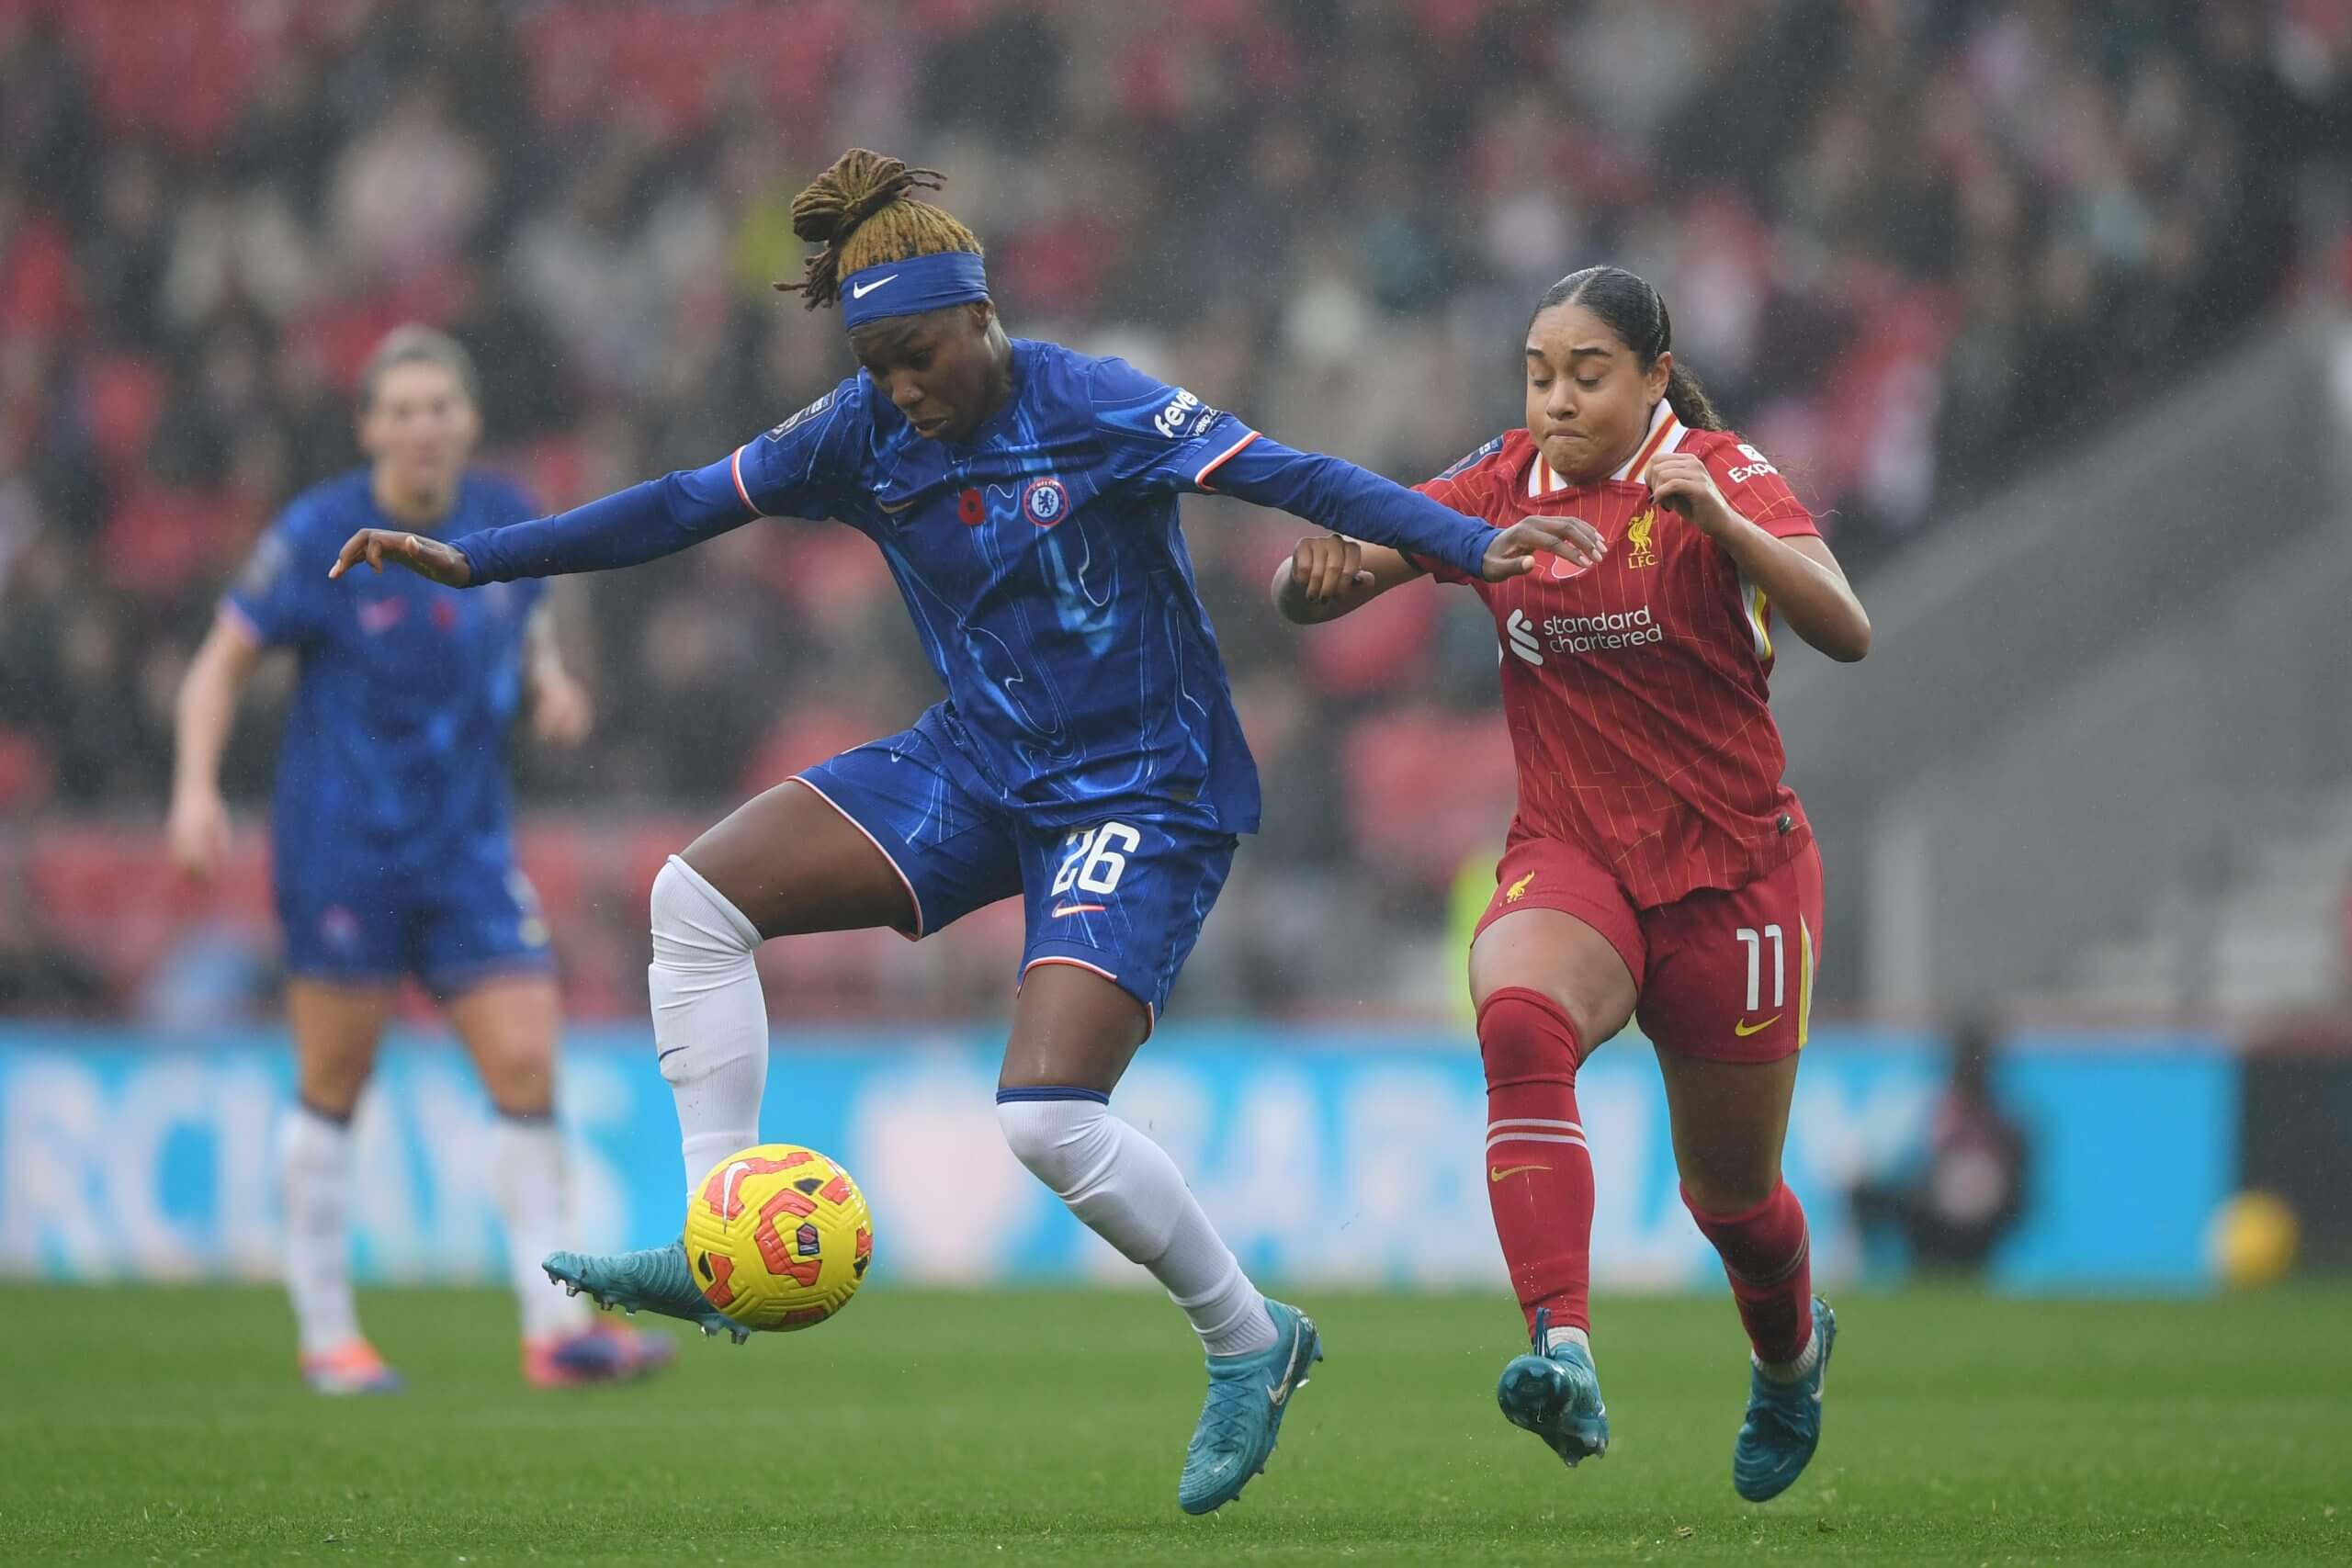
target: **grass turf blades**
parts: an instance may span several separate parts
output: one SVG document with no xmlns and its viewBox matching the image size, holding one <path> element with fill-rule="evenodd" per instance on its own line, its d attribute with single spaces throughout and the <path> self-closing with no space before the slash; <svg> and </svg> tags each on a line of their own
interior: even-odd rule
<svg viewBox="0 0 2352 1568">
<path fill-rule="evenodd" d="M 300 1388 L 282 1301 L 265 1290 L 0 1287 L 0 1562 L 635 1563 L 1069 1562 L 2053 1562 L 2346 1561 L 2352 1538 L 2352 1286 L 2201 1301 L 2007 1302 L 1958 1293 L 1839 1296 L 1842 1336 L 1820 1456 L 1788 1495 L 1759 1509 L 1733 1496 L 1728 1455 L 1746 1394 L 1746 1352 L 1728 1301 L 1603 1297 L 1595 1337 L 1615 1429 L 1609 1457 L 1573 1472 L 1493 1410 L 1493 1378 L 1523 1340 L 1510 1303 L 1497 1300 L 1305 1292 L 1332 1349 L 1267 1474 L 1219 1516 L 1190 1520 L 1176 1511 L 1173 1483 L 1201 1393 L 1199 1352 L 1164 1302 L 1138 1292 L 868 1293 L 837 1325 L 738 1348 L 681 1335 L 682 1367 L 655 1384 L 534 1394 L 517 1380 L 510 1302 L 494 1292 L 374 1292 L 362 1297 L 369 1333 L 412 1385 L 395 1399 L 324 1401 Z"/>
</svg>

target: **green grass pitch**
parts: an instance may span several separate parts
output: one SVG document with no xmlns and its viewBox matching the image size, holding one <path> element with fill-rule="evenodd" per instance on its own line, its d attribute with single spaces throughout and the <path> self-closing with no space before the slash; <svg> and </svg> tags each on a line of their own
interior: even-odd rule
<svg viewBox="0 0 2352 1568">
<path fill-rule="evenodd" d="M 507 1303 L 492 1293 L 376 1292 L 362 1303 L 372 1334 L 413 1384 L 395 1400 L 324 1402 L 298 1388 L 282 1303 L 263 1290 L 9 1287 L 0 1303 L 0 1561 L 206 1563 L 368 1562 L 740 1564 L 1103 1562 L 2040 1562 L 2352 1561 L 2352 1286 L 2199 1302 L 2013 1303 L 1948 1292 L 1844 1298 L 1822 1453 L 1791 1494 L 1756 1509 L 1729 1491 L 1727 1453 L 1745 1394 L 1744 1348 L 1727 1300 L 1608 1298 L 1600 1304 L 1599 1357 L 1615 1429 L 1611 1454 L 1571 1472 L 1496 1415 L 1491 1385 L 1519 1339 L 1507 1301 L 1310 1293 L 1331 1357 L 1296 1403 L 1270 1472 L 1218 1517 L 1187 1519 L 1173 1506 L 1175 1477 L 1203 1385 L 1198 1359 L 1166 1302 L 1136 1292 L 932 1294 L 875 1290 L 835 1324 L 739 1348 L 683 1335 L 681 1367 L 659 1384 L 540 1394 L 518 1385 Z"/>
</svg>

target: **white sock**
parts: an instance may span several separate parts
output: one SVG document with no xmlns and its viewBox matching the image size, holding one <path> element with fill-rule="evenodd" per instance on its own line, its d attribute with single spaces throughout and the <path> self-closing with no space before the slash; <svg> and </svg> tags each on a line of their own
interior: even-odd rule
<svg viewBox="0 0 2352 1568">
<path fill-rule="evenodd" d="M 1076 1215 L 1127 1258 L 1148 1268 L 1190 1320 L 1208 1354 L 1222 1357 L 1266 1349 L 1275 1342 L 1274 1329 L 1261 1296 L 1216 1233 L 1170 1157 L 1150 1139 L 1109 1112 L 1102 1099 L 1088 1097 L 1000 1100 L 1000 1122 L 1016 1158 L 1060 1196 Z"/>
<path fill-rule="evenodd" d="M 533 1338 L 574 1331 L 587 1324 L 586 1300 L 571 1298 L 541 1269 L 541 1259 L 563 1244 L 566 1192 L 560 1135 L 551 1116 L 518 1117 L 500 1115 L 494 1130 L 495 1191 L 504 1224 L 510 1278 L 518 1301 L 523 1336 Z"/>
<path fill-rule="evenodd" d="M 280 1122 L 278 1143 L 280 1187 L 286 1230 L 285 1280 L 297 1322 L 300 1351 L 305 1356 L 323 1353 L 360 1337 L 349 1277 L 347 1220 L 351 1134 L 348 1122 L 331 1119 L 298 1102 Z"/>
<path fill-rule="evenodd" d="M 767 1013 L 753 955 L 762 939 L 752 924 L 684 860 L 673 855 L 656 877 L 651 893 L 652 961 L 649 968 L 649 987 L 660 1069 L 674 1092 L 688 1194 L 719 1161 L 756 1143 L 769 1047 Z"/>
<path fill-rule="evenodd" d="M 1751 1358 L 1767 1380 L 1778 1383 L 1792 1383 L 1811 1376 L 1819 1362 L 1822 1340 L 1817 1320 L 1804 1348 L 1795 1360 L 1784 1363 L 1764 1362 L 1751 1353 Z"/>
<path fill-rule="evenodd" d="M 1588 1359 L 1591 1359 L 1589 1338 L 1585 1330 L 1570 1326 L 1548 1328 L 1542 1352 L 1548 1356 L 1566 1345 L 1573 1344 L 1584 1349 Z"/>
</svg>

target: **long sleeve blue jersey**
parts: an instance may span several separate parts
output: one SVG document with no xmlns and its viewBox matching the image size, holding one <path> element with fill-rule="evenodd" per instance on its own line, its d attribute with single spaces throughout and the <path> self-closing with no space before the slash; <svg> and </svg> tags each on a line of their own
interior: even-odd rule
<svg viewBox="0 0 2352 1568">
<path fill-rule="evenodd" d="M 883 552 L 948 698 L 924 718 L 972 787 L 1040 827 L 1076 826 L 1120 812 L 1164 815 L 1230 833 L 1255 829 L 1260 787 L 1179 525 L 1177 498 L 1184 492 L 1223 492 L 1477 571 L 1493 530 L 1349 463 L 1279 446 L 1233 417 L 1114 358 L 1092 358 L 1047 343 L 1015 340 L 1013 396 L 963 444 L 922 439 L 863 371 L 720 461 L 652 480 L 569 512 L 458 539 L 478 583 L 622 567 L 661 557 L 764 516 L 840 521 L 870 536 Z"/>
</svg>

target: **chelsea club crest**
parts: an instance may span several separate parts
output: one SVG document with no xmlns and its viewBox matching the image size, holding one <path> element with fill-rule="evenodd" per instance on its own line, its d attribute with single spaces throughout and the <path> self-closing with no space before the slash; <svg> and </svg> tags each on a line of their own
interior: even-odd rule
<svg viewBox="0 0 2352 1568">
<path fill-rule="evenodd" d="M 1057 479 L 1046 477 L 1031 481 L 1024 492 L 1023 503 L 1024 514 L 1035 526 L 1048 529 L 1063 519 L 1069 510 L 1069 498 L 1065 486 Z"/>
</svg>

